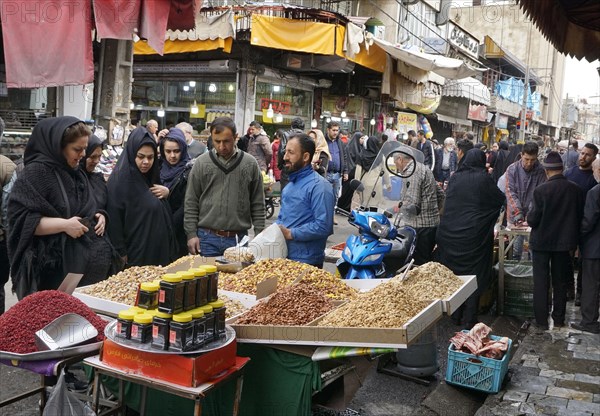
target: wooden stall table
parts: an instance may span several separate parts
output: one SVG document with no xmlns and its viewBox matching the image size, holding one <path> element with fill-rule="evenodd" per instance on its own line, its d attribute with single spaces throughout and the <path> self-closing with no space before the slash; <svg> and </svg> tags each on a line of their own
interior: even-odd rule
<svg viewBox="0 0 600 416">
<path fill-rule="evenodd" d="M 84 363 L 92 367 L 94 371 L 93 394 L 93 410 L 100 416 L 112 415 L 123 410 L 125 406 L 123 398 L 124 387 L 122 382 L 129 382 L 140 385 L 142 389 L 142 395 L 140 411 L 141 416 L 145 416 L 145 406 L 147 387 L 152 388 L 187 399 L 195 401 L 194 410 L 194 416 L 202 415 L 202 399 L 215 388 L 232 379 L 237 379 L 233 411 L 234 416 L 238 414 L 243 382 L 243 368 L 250 359 L 236 356 L 236 364 L 218 377 L 197 387 L 189 387 L 154 379 L 139 375 L 133 374 L 108 366 L 101 361 L 98 355 L 84 359 Z M 119 379 L 119 395 L 118 400 L 113 407 L 99 414 L 99 393 L 101 385 L 100 374 Z"/>
<path fill-rule="evenodd" d="M 531 228 L 527 227 L 528 228 L 515 228 L 511 229 L 505 228 L 500 230 L 498 234 L 499 251 L 498 268 L 498 309 L 499 315 L 503 315 L 504 311 L 505 292 L 504 269 L 504 263 L 506 255 L 512 247 L 517 236 L 524 236 L 528 238 L 530 234 Z"/>
</svg>

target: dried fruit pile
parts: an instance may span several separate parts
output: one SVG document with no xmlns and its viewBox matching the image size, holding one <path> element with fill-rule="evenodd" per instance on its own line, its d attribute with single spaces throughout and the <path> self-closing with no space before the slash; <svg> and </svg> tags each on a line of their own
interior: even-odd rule
<svg viewBox="0 0 600 416">
<path fill-rule="evenodd" d="M 317 326 L 384 328 L 399 328 L 430 304 L 430 301 L 417 300 L 409 294 L 398 281 L 390 280 L 365 293 L 360 294 L 358 298 L 341 306 L 318 322 Z"/>
<path fill-rule="evenodd" d="M 310 284 L 302 282 L 286 288 L 276 293 L 265 302 L 261 302 L 252 308 L 235 322 L 236 325 L 304 325 L 312 321 L 318 317 L 332 310 L 335 306 L 330 299 L 326 297 Z"/>
<path fill-rule="evenodd" d="M 245 262 L 250 263 L 255 261 L 255 257 L 250 248 L 246 247 L 239 247 L 235 246 L 237 247 L 232 247 L 225 250 L 223 256 L 225 260 L 233 262 Z"/>
<path fill-rule="evenodd" d="M 189 268 L 192 268 L 197 267 L 201 265 L 206 264 L 202 256 L 198 255 L 188 255 L 180 258 L 176 260 L 167 266 L 167 268 L 170 268 L 185 263 L 185 264 L 189 264 Z"/>
<path fill-rule="evenodd" d="M 346 285 L 343 281 L 332 274 L 313 266 L 285 259 L 272 259 L 259 261 L 255 264 L 250 266 L 235 274 L 220 273 L 219 280 L 222 289 L 241 293 L 256 294 L 256 285 L 262 281 L 274 277 L 278 277 L 278 289 L 288 286 L 294 282 L 299 276 L 303 276 L 301 281 L 311 284 L 328 297 L 334 299 L 350 299 L 356 297 L 357 293 L 356 290 Z"/>
<path fill-rule="evenodd" d="M 88 288 L 77 290 L 88 295 L 112 301 L 129 305 L 134 305 L 139 284 L 160 279 L 161 275 L 165 273 L 165 268 L 156 266 L 135 266 L 124 270 L 112 276 L 105 280 L 93 285 Z"/>
<path fill-rule="evenodd" d="M 457 291 L 462 286 L 464 282 L 459 278 L 449 269 L 439 263 L 434 262 L 430 262 L 410 270 L 406 279 L 399 283 L 412 299 L 426 300 L 443 299 L 447 298 Z M 398 275 L 393 280 L 397 280 Z"/>
<path fill-rule="evenodd" d="M 75 313 L 85 318 L 97 329 L 99 334 L 96 340 L 100 341 L 104 339 L 104 329 L 107 323 L 97 315 L 86 305 L 74 297 L 63 292 L 51 290 L 37 292 L 24 298 L 0 317 L 0 350 L 23 354 L 39 351 L 35 345 L 35 332 L 43 328 L 55 319 L 67 313 Z"/>
</svg>

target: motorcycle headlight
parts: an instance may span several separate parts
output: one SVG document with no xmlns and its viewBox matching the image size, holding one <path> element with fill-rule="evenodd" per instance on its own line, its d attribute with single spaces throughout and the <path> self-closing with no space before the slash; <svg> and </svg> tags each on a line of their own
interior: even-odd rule
<svg viewBox="0 0 600 416">
<path fill-rule="evenodd" d="M 346 246 L 343 253 L 346 257 L 350 259 L 351 257 L 352 259 L 351 250 L 348 246 L 347 246 Z"/>
<path fill-rule="evenodd" d="M 364 262 L 378 262 L 382 255 L 380 254 L 374 254 L 367 256 L 364 260 Z"/>
<path fill-rule="evenodd" d="M 374 218 L 370 218 L 369 221 L 370 231 L 376 236 L 380 238 L 384 238 L 388 235 L 389 231 L 389 226 L 380 223 L 376 220 Z"/>
</svg>

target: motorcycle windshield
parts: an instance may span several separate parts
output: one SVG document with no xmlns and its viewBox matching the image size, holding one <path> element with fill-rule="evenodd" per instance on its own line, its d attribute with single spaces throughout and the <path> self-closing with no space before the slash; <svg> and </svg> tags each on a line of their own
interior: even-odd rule
<svg viewBox="0 0 600 416">
<path fill-rule="evenodd" d="M 396 165 L 393 157 L 401 151 L 410 155 L 415 159 L 417 163 L 423 163 L 424 159 L 423 153 L 416 149 L 396 141 L 387 141 L 383 145 L 373 163 L 370 170 L 365 173 L 362 177 L 357 175 L 364 187 L 362 191 L 357 190 L 353 199 L 353 208 L 360 206 L 380 212 L 391 209 L 399 203 L 401 197 L 403 178 L 393 175 L 389 171 L 396 172 Z"/>
</svg>

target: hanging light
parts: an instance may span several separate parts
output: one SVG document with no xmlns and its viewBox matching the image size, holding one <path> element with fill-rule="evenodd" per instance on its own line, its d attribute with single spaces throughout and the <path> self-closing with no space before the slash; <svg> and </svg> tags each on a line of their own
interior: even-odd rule
<svg viewBox="0 0 600 416">
<path fill-rule="evenodd" d="M 346 118 L 347 114 L 346 111 L 342 111 L 340 115 L 342 119 L 343 118 Z"/>
<path fill-rule="evenodd" d="M 278 85 L 274 85 L 273 87 L 273 91 L 276 92 L 280 92 L 281 87 Z"/>
<path fill-rule="evenodd" d="M 373 117 L 370 121 L 370 125 L 373 126 L 376 124 L 376 121 Z"/>
<path fill-rule="evenodd" d="M 189 85 L 184 85 L 183 87 L 183 91 L 187 92 L 187 90 L 188 92 L 190 88 Z"/>
<path fill-rule="evenodd" d="M 283 122 L 283 115 L 279 112 L 275 118 L 275 122 L 279 123 Z"/>
<path fill-rule="evenodd" d="M 193 88 L 194 87 L 196 86 L 196 81 L 189 81 L 189 86 Z"/>
<path fill-rule="evenodd" d="M 165 116 L 165 112 L 163 107 L 162 104 L 160 108 L 157 112 L 157 116 L 161 118 Z"/>
<path fill-rule="evenodd" d="M 191 114 L 198 114 L 199 111 L 198 108 L 196 100 L 194 100 L 193 104 L 190 110 Z"/>
<path fill-rule="evenodd" d="M 217 91 L 217 88 L 216 84 L 212 83 L 210 84 L 209 84 L 208 88 L 209 92 L 214 93 Z"/>
<path fill-rule="evenodd" d="M 269 106 L 266 113 L 267 118 L 273 118 L 274 114 L 273 107 L 272 109 L 272 104 L 269 104 Z"/>
<path fill-rule="evenodd" d="M 129 105 L 129 109 L 132 110 L 135 108 L 135 105 L 133 101 L 131 101 Z"/>
<path fill-rule="evenodd" d="M 327 117 L 326 119 L 326 123 L 330 123 L 331 121 L 331 117 Z"/>
<path fill-rule="evenodd" d="M 311 128 L 316 128 L 318 125 L 318 123 L 316 119 L 312 119 L 311 124 Z"/>
<path fill-rule="evenodd" d="M 229 92 L 233 92 L 234 90 L 234 88 L 233 84 L 229 84 L 228 89 Z"/>
</svg>

